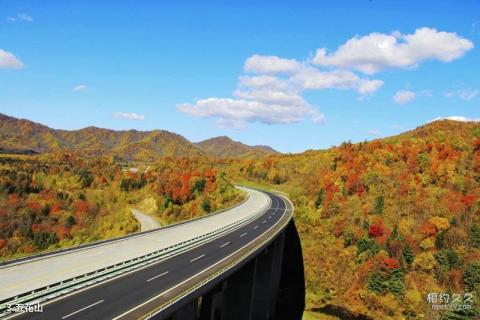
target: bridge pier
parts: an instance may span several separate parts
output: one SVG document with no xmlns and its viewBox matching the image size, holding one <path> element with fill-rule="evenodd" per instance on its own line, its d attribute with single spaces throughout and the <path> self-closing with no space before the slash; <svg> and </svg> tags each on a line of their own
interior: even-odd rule
<svg viewBox="0 0 480 320">
<path fill-rule="evenodd" d="M 255 260 L 255 279 L 253 283 L 253 287 L 252 320 L 271 319 L 275 313 L 275 308 L 282 270 L 283 250 L 285 236 L 283 231 L 282 233 L 278 235 L 274 242 L 267 247 Z"/>
<path fill-rule="evenodd" d="M 209 293 L 203 296 L 201 301 L 200 318 L 198 319 L 215 320 L 220 320 L 222 301 L 222 294 L 223 290 L 224 282 L 222 282 L 211 290 Z"/>
<path fill-rule="evenodd" d="M 193 299 L 190 301 L 181 308 L 175 312 L 175 313 L 171 318 L 171 320 L 188 320 L 197 319 L 198 317 L 198 299 Z"/>
<path fill-rule="evenodd" d="M 283 250 L 285 239 L 283 231 L 276 239 L 252 260 L 231 276 L 220 285 L 203 297 L 201 309 L 201 320 L 260 320 L 273 319 L 276 307 L 277 296 L 282 272 Z"/>
</svg>

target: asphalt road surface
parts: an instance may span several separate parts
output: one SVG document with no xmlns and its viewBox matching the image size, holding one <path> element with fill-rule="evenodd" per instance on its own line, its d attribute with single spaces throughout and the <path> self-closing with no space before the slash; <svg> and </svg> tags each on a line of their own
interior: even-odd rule
<svg viewBox="0 0 480 320">
<path fill-rule="evenodd" d="M 145 213 L 144 213 L 137 209 L 131 209 L 132 213 L 139 223 L 140 223 L 141 227 L 141 231 L 146 231 L 155 229 L 161 227 L 160 223 L 157 220 Z"/>
</svg>

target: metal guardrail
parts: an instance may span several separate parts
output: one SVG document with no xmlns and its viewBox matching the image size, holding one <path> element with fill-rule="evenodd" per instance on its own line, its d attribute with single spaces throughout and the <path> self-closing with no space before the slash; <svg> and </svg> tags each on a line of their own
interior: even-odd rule
<svg viewBox="0 0 480 320">
<path fill-rule="evenodd" d="M 215 230 L 176 244 L 133 259 L 128 260 L 78 276 L 71 278 L 40 288 L 11 297 L 0 301 L 0 318 L 9 315 L 8 308 L 17 304 L 23 304 L 27 303 L 32 304 L 45 302 L 80 289 L 106 280 L 153 263 L 166 259 L 210 241 L 239 228 L 251 222 L 264 213 L 271 205 L 271 199 L 269 198 L 266 206 L 259 209 L 257 213 L 244 219 L 238 220 Z"/>
<path fill-rule="evenodd" d="M 267 244 L 277 236 L 277 232 L 271 234 L 261 242 L 237 259 L 231 263 L 214 273 L 209 276 L 208 277 L 187 290 L 171 299 L 157 308 L 145 315 L 138 319 L 146 320 L 158 314 L 179 301 L 201 288 L 220 276 L 236 266 L 258 250 Z M 288 224 L 293 216 L 294 207 L 292 202 L 286 197 L 280 197 L 284 200 L 286 200 L 290 203 L 291 209 L 286 208 L 286 212 L 290 211 L 290 215 L 286 220 L 285 218 L 283 222 L 278 228 L 278 230 L 283 230 Z M 281 218 L 277 223 L 268 229 L 267 232 L 269 232 L 281 222 L 282 222 Z M 233 252 L 230 256 L 234 255 L 237 252 Z"/>
</svg>

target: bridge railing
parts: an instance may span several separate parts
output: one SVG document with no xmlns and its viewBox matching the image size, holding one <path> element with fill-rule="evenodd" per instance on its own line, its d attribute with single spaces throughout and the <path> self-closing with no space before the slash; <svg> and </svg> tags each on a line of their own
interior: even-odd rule
<svg viewBox="0 0 480 320">
<path fill-rule="evenodd" d="M 161 261 L 213 240 L 244 226 L 254 220 L 265 212 L 271 206 L 271 199 L 268 198 L 267 204 L 260 209 L 254 214 L 240 220 L 238 220 L 217 229 L 182 242 L 176 244 L 138 257 L 105 267 L 100 269 L 58 282 L 53 284 L 20 294 L 11 297 L 0 301 L 0 317 L 10 314 L 9 307 L 13 307 L 18 304 L 31 304 L 42 303 L 70 293 L 80 289 L 109 279 L 114 277 L 146 266 L 155 262 Z"/>
</svg>

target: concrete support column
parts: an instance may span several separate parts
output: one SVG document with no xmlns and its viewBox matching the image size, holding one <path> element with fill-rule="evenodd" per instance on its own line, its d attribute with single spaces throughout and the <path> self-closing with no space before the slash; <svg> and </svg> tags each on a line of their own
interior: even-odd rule
<svg viewBox="0 0 480 320">
<path fill-rule="evenodd" d="M 197 320 L 198 318 L 198 299 L 193 299 L 190 301 L 180 309 L 175 312 L 171 317 L 171 320 Z"/>
<path fill-rule="evenodd" d="M 304 269 L 301 244 L 294 221 L 292 219 L 284 232 L 286 238 L 284 248 L 284 257 L 282 265 L 282 273 L 280 281 L 280 288 L 277 297 L 275 320 L 298 320 L 302 319 L 303 311 L 305 307 L 305 290 Z"/>
<path fill-rule="evenodd" d="M 205 295 L 202 297 L 200 309 L 200 316 L 199 320 L 221 320 L 221 313 L 223 297 L 223 289 L 225 285 L 225 282 L 218 285 Z"/>
<path fill-rule="evenodd" d="M 256 258 L 248 263 L 242 268 L 231 276 L 225 282 L 222 299 L 221 318 L 223 320 L 252 320 L 251 316 L 252 314 L 253 291 L 256 268 Z"/>
<path fill-rule="evenodd" d="M 274 242 L 269 245 L 265 250 L 256 257 L 256 271 L 254 284 L 252 320 L 261 320 L 272 319 L 275 313 L 276 297 L 278 293 L 281 273 L 284 239 L 283 232 L 278 235 Z"/>
</svg>

